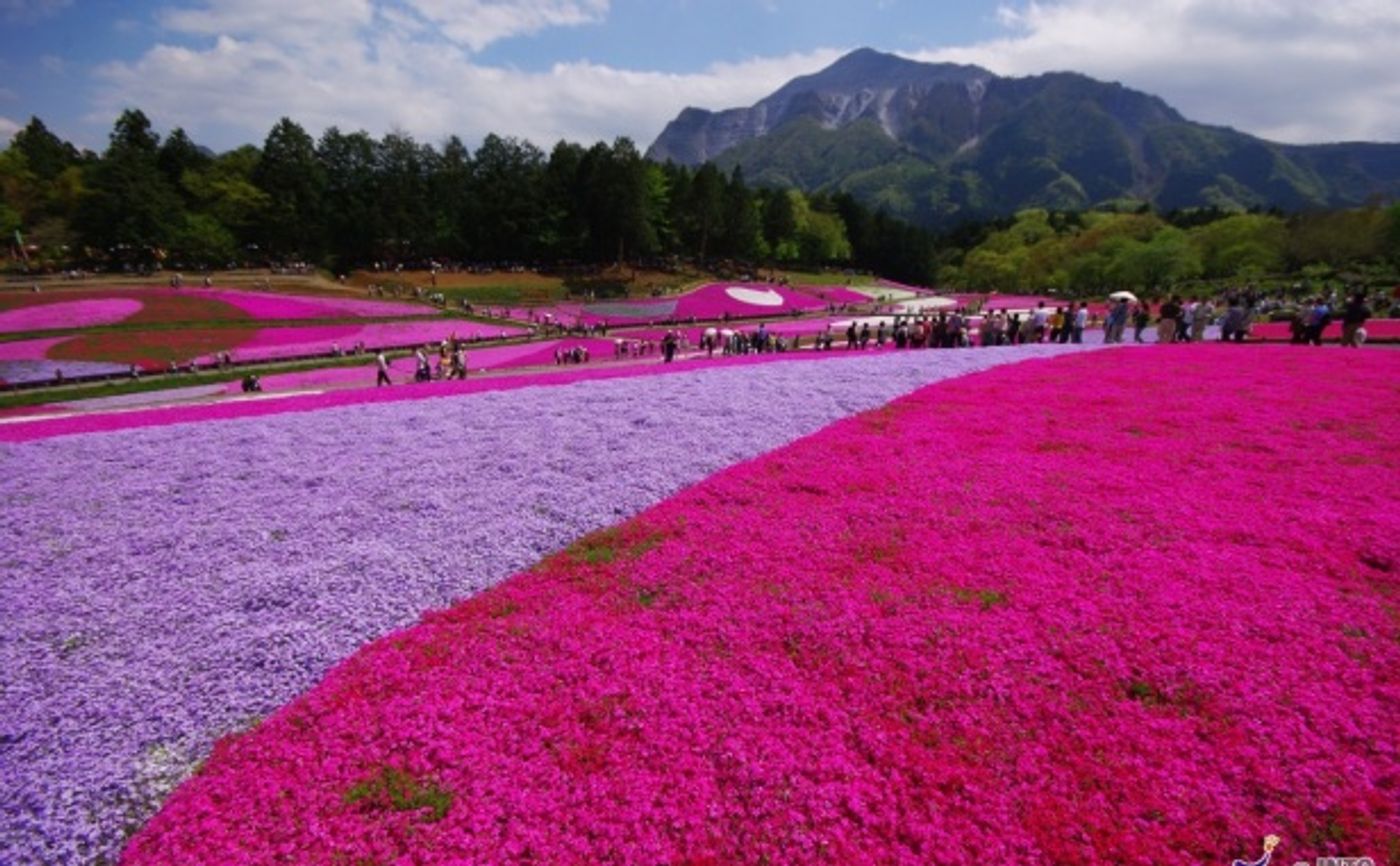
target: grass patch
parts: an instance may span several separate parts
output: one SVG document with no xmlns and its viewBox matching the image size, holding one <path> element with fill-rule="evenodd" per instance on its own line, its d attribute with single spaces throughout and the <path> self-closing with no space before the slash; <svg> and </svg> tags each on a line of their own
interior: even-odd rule
<svg viewBox="0 0 1400 866">
<path fill-rule="evenodd" d="M 415 812 L 428 809 L 427 814 L 418 817 L 419 823 L 435 823 L 445 818 L 454 800 L 454 794 L 429 782 L 421 781 L 404 771 L 393 768 L 385 768 L 377 774 L 351 787 L 344 796 L 345 804 L 376 812 Z"/>
<path fill-rule="evenodd" d="M 1009 604 L 1009 596 L 1005 593 L 1000 591 L 987 589 L 956 588 L 953 593 L 956 600 L 960 602 L 969 604 L 976 603 L 982 611 L 987 611 Z"/>
<path fill-rule="evenodd" d="M 780 276 L 785 276 L 792 285 L 823 286 L 866 286 L 875 284 L 875 278 L 867 274 L 847 274 L 842 272 L 780 271 Z"/>
</svg>

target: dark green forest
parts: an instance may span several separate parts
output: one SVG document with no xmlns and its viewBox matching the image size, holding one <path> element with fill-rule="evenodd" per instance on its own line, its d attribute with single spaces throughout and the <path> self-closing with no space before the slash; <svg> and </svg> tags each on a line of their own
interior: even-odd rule
<svg viewBox="0 0 1400 866">
<path fill-rule="evenodd" d="M 749 185 L 738 167 L 726 172 L 710 164 L 693 168 L 647 161 L 628 138 L 589 147 L 561 141 L 548 152 L 520 139 L 488 135 L 474 151 L 454 136 L 435 148 L 399 131 L 381 137 L 329 128 L 318 140 L 289 118 L 277 122 L 263 142 L 215 155 L 177 128 L 162 139 L 142 111 L 128 110 L 119 117 L 102 154 L 79 150 L 33 118 L 0 155 L 0 228 L 11 243 L 10 270 L 195 268 L 304 262 L 339 272 L 372 264 L 515 263 L 540 267 L 675 261 L 850 267 L 913 283 L 1000 290 L 1051 289 L 1082 294 L 1112 288 L 1156 288 L 1203 280 L 1256 280 L 1349 273 L 1370 280 L 1391 279 L 1400 263 L 1400 205 L 1292 214 L 1212 209 L 1156 214 L 1141 208 L 1079 212 L 1032 211 L 939 233 L 897 220 L 845 193 L 831 195 Z"/>
</svg>

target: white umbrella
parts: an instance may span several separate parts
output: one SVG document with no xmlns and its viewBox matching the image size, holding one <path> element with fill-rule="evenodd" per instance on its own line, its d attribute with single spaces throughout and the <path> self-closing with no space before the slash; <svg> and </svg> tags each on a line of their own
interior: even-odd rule
<svg viewBox="0 0 1400 866">
<path fill-rule="evenodd" d="M 1132 292 L 1124 291 L 1120 291 L 1109 294 L 1109 299 L 1114 301 L 1125 300 L 1131 302 L 1136 302 L 1139 300 Z"/>
</svg>

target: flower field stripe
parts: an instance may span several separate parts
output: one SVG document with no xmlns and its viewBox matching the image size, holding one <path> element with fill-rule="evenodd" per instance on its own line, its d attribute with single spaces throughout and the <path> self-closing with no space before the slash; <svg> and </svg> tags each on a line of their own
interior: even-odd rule
<svg viewBox="0 0 1400 866">
<path fill-rule="evenodd" d="M 570 349 L 576 346 L 587 348 L 594 358 L 608 359 L 612 357 L 614 346 L 610 340 L 572 338 L 564 340 L 540 341 L 467 350 L 468 369 L 474 372 L 535 366 L 554 366 L 553 352 L 557 348 Z M 326 368 L 271 375 L 261 378 L 264 391 L 297 390 L 372 385 L 376 380 L 376 368 L 371 358 L 363 366 Z M 391 378 L 397 382 L 412 382 L 417 361 L 411 356 L 390 361 Z M 241 382 L 229 382 L 225 387 L 226 393 L 241 394 Z"/>
<path fill-rule="evenodd" d="M 441 342 L 455 333 L 461 339 L 490 339 L 525 335 L 527 330 L 515 326 L 491 324 L 459 319 L 439 319 L 432 321 L 417 321 L 338 325 L 280 327 L 257 330 L 250 338 L 238 342 L 235 357 L 243 361 L 266 360 L 329 353 L 334 344 L 347 352 L 357 340 L 371 349 Z"/>
<path fill-rule="evenodd" d="M 0 861 L 10 866 L 89 864 L 114 856 L 125 837 L 223 736 L 244 729 L 309 687 L 362 644 L 487 588 L 594 531 L 637 513 L 707 476 L 932 382 L 1020 360 L 1067 354 L 1074 347 L 1042 347 L 1002 352 L 905 352 L 759 364 L 671 365 L 678 373 L 589 380 L 517 391 L 441 392 L 442 399 L 400 399 L 289 413 L 0 444 L 0 529 L 6 540 L 0 567 L 0 749 L 6 797 L 0 808 Z"/>
<path fill-rule="evenodd" d="M 436 316 L 439 312 L 436 308 L 423 304 L 327 296 L 300 296 L 275 293 L 243 291 L 231 289 L 195 289 L 186 293 L 218 300 L 240 309 L 256 320 L 324 319 L 350 317 Z"/>
<path fill-rule="evenodd" d="M 67 337 L 54 337 L 0 341 L 0 382 L 19 383 L 42 381 L 52 381 L 59 370 L 69 377 L 88 375 L 106 375 L 125 371 L 126 366 L 108 362 L 50 360 L 48 356 L 51 350 L 67 341 Z"/>
<path fill-rule="evenodd" d="M 227 288 L 175 288 L 152 286 L 61 290 L 39 294 L 0 293 L 0 332 L 84 327 L 121 321 L 131 316 L 134 323 L 233 321 L 237 320 L 262 321 L 311 319 L 378 318 L 438 315 L 439 309 L 425 304 L 328 295 L 306 295 Z M 24 327 L 13 327 L 11 323 L 23 323 Z"/>
<path fill-rule="evenodd" d="M 688 374 L 703 370 L 791 363 L 859 363 L 866 355 L 851 356 L 840 351 L 820 353 L 810 352 L 715 358 L 665 365 L 658 358 L 651 363 L 609 366 L 601 364 L 562 368 L 556 371 L 472 378 L 462 381 L 403 384 L 392 387 L 332 391 L 271 401 L 246 401 L 160 408 L 119 414 L 86 413 L 0 427 L 0 442 L 25 442 L 52 437 L 199 422 L 316 411 L 343 406 L 402 402 L 600 380 Z M 955 361 L 928 359 L 906 362 L 915 369 L 927 368 L 933 376 L 944 375 L 941 371 L 977 369 L 1037 357 L 1052 357 L 1067 351 L 1099 348 L 1088 344 L 1076 347 L 1056 346 L 1029 346 L 1001 349 L 983 359 Z M 468 349 L 468 362 L 472 364 L 473 351 Z"/>
<path fill-rule="evenodd" d="M 592 535 L 500 587 L 376 642 L 336 668 L 320 685 L 246 734 L 225 741 L 123 852 L 126 866 L 220 863 L 1003 863 L 1162 864 L 1227 862 L 1276 832 L 1285 863 L 1346 854 L 1392 863 L 1400 835 L 1400 648 L 1395 596 L 1400 547 L 1399 355 L 1212 346 L 1095 353 L 997 369 L 939 384 L 723 472 L 621 525 Z M 1319 401 L 1310 385 L 1322 380 L 1346 399 Z"/>
<path fill-rule="evenodd" d="M 0 312 L 0 334 L 7 333 L 65 328 L 77 328 L 118 323 L 141 310 L 142 305 L 139 301 L 127 298 L 114 298 L 98 300 L 76 300 L 50 304 L 21 307 Z"/>
</svg>

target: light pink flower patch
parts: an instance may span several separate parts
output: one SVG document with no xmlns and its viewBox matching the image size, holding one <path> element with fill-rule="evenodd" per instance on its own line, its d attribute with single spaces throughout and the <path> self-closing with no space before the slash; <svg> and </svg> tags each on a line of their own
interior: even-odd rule
<svg viewBox="0 0 1400 866">
<path fill-rule="evenodd" d="M 46 358 L 50 348 L 70 338 L 61 336 L 57 337 L 22 340 L 0 341 L 0 361 L 37 361 Z"/>
<path fill-rule="evenodd" d="M 26 306 L 0 312 L 0 333 L 13 333 L 56 329 L 88 327 L 118 323 L 140 311 L 143 305 L 140 301 L 128 298 L 109 298 L 60 302 Z"/>
<path fill-rule="evenodd" d="M 570 339 L 466 350 L 468 370 L 475 372 L 554 365 L 554 348 L 586 347 L 590 354 L 590 363 L 613 358 L 613 343 L 609 340 L 590 340 Z M 366 359 L 365 365 L 353 367 L 340 367 L 270 375 L 262 378 L 261 383 L 265 392 L 290 391 L 324 388 L 340 388 L 357 385 L 372 386 L 376 381 L 376 369 L 371 359 Z M 390 366 L 392 379 L 396 382 L 411 382 L 416 361 L 409 357 L 394 360 Z M 242 382 L 229 382 L 224 393 L 242 393 Z M 435 355 L 431 360 L 436 365 Z"/>
<path fill-rule="evenodd" d="M 204 296 L 229 304 L 246 312 L 256 320 L 276 320 L 395 317 L 406 316 L 433 316 L 438 312 L 435 308 L 421 304 L 321 296 L 296 296 L 228 289 L 195 289 L 185 293 Z"/>
<path fill-rule="evenodd" d="M 455 335 L 460 339 L 493 339 L 525 335 L 527 331 L 519 327 L 462 320 L 441 319 L 429 322 L 387 322 L 383 323 L 263 328 L 233 351 L 235 359 L 243 361 L 270 360 L 329 354 L 335 346 L 349 352 L 356 342 L 362 342 L 368 349 L 399 348 L 430 343 L 438 343 Z"/>
<path fill-rule="evenodd" d="M 676 317 L 681 320 L 693 317 L 700 319 L 719 319 L 727 313 L 732 317 L 750 317 L 824 309 L 825 303 L 821 300 L 783 286 L 763 283 L 716 283 L 703 286 L 681 297 L 676 307 Z"/>
<path fill-rule="evenodd" d="M 226 740 L 125 850 L 124 864 L 419 863 L 1213 863 L 1256 854 L 1263 834 L 1279 834 L 1286 863 L 1327 855 L 1390 857 L 1400 837 L 1400 655 L 1393 593 L 1400 556 L 1399 360 L 1391 353 L 1300 352 L 1281 347 L 1185 346 L 1087 354 L 1002 368 L 930 388 L 724 472 L 620 526 L 594 534 L 499 588 L 373 644 L 337 668 L 322 684 L 245 735 Z"/>
</svg>

